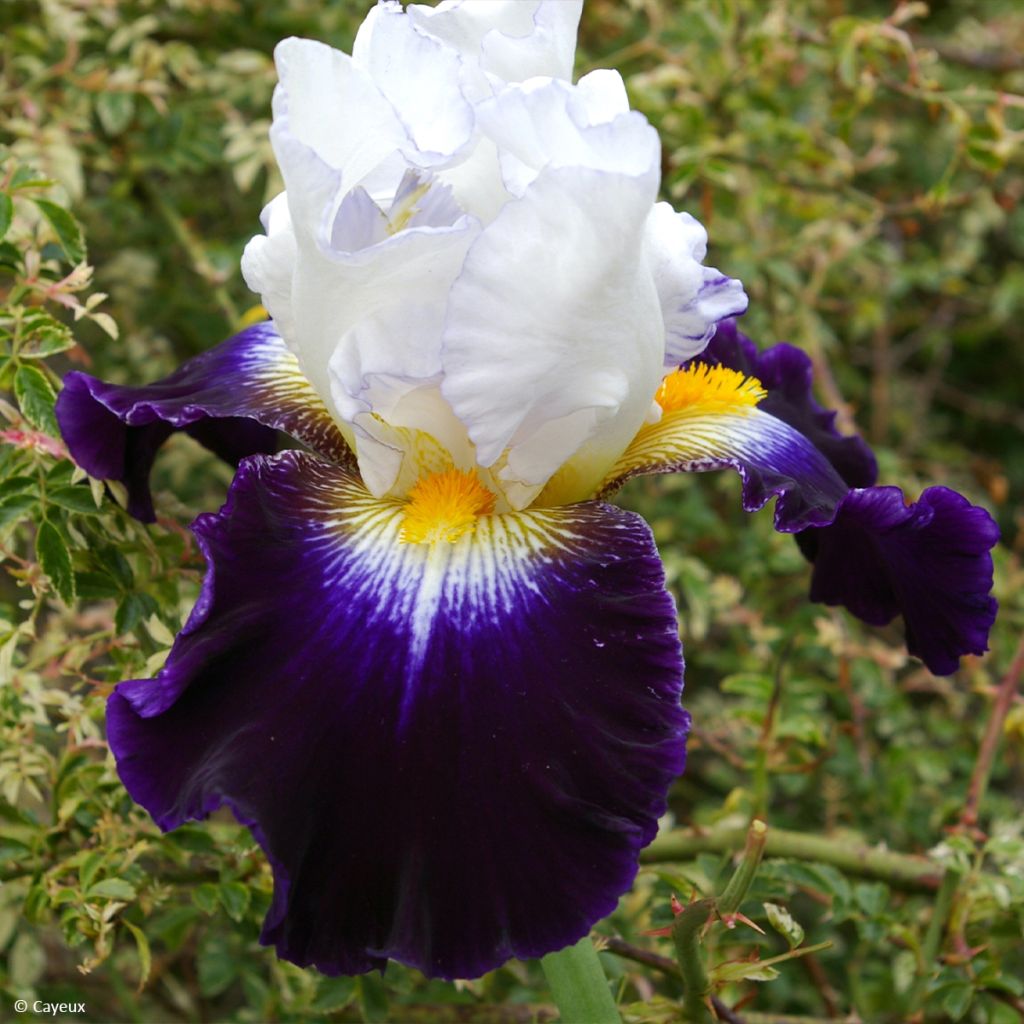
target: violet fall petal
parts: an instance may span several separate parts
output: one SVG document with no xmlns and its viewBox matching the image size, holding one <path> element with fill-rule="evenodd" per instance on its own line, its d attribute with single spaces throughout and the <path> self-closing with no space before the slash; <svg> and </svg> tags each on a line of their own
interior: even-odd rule
<svg viewBox="0 0 1024 1024">
<path fill-rule="evenodd" d="M 475 977 L 513 957 L 535 957 L 574 942 L 611 911 L 636 874 L 639 850 L 653 838 L 669 785 L 683 768 L 688 717 L 680 706 L 682 663 L 674 608 L 650 531 L 636 515 L 598 503 L 480 517 L 475 531 L 452 543 L 401 543 L 402 502 L 372 498 L 350 470 L 301 451 L 245 459 L 220 513 L 201 516 L 193 526 L 209 565 L 201 597 L 158 678 L 121 683 L 108 703 L 109 739 L 128 792 L 167 830 L 225 804 L 252 829 L 274 868 L 275 892 L 261 938 L 286 958 L 331 974 L 365 972 L 392 958 L 439 977 Z"/>
<path fill-rule="evenodd" d="M 983 654 L 998 606 L 991 594 L 993 567 L 990 550 L 999 538 L 998 528 L 988 513 L 946 487 L 928 487 L 917 502 L 907 506 L 898 487 L 876 487 L 851 491 L 841 503 L 835 522 L 825 529 L 810 529 L 796 536 L 802 550 L 814 563 L 810 598 L 831 605 L 843 605 L 866 622 L 882 626 L 901 613 L 905 624 L 907 648 L 939 676 L 955 672 L 961 654 Z"/>
<path fill-rule="evenodd" d="M 841 435 L 835 427 L 836 412 L 822 407 L 812 394 L 813 366 L 807 354 L 793 345 L 780 343 L 761 350 L 739 330 L 735 319 L 721 321 L 708 347 L 692 362 L 722 365 L 758 379 L 769 394 L 758 406 L 761 410 L 788 424 L 808 438 L 829 461 L 849 487 L 867 487 L 876 483 L 878 475 L 876 458 L 862 437 Z"/>
<path fill-rule="evenodd" d="M 55 409 L 61 432 L 75 461 L 94 477 L 120 481 L 128 488 L 130 513 L 147 522 L 155 518 L 148 478 L 157 451 L 174 430 L 182 429 L 232 464 L 251 454 L 276 451 L 279 429 L 329 457 L 343 462 L 351 457 L 347 445 L 326 409 L 300 371 L 296 360 L 269 322 L 253 326 L 190 360 L 163 380 L 140 387 L 114 385 L 77 371 L 67 375 Z"/>
</svg>

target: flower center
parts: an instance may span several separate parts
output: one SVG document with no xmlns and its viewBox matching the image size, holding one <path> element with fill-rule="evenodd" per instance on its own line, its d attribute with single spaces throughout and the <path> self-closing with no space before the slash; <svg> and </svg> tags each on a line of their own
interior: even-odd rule
<svg viewBox="0 0 1024 1024">
<path fill-rule="evenodd" d="M 493 513 L 495 505 L 495 496 L 482 484 L 474 473 L 453 469 L 430 474 L 419 481 L 410 490 L 400 534 L 401 541 L 407 543 L 434 543 L 440 541 L 453 543 L 466 533 L 474 530 L 478 517 Z"/>
<path fill-rule="evenodd" d="M 746 376 L 738 371 L 721 366 L 710 366 L 700 362 L 675 371 L 665 378 L 655 396 L 656 401 L 666 413 L 697 406 L 700 410 L 721 412 L 745 406 L 754 407 L 768 395 L 757 378 Z"/>
<path fill-rule="evenodd" d="M 432 184 L 428 181 L 423 183 L 395 202 L 391 207 L 387 215 L 388 223 L 388 234 L 392 236 L 405 229 L 411 219 L 418 211 L 418 202 L 427 194 Z"/>
</svg>

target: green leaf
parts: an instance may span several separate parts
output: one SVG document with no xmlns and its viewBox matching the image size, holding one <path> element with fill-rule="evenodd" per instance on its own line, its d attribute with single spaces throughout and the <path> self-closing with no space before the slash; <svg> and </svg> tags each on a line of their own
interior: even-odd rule
<svg viewBox="0 0 1024 1024">
<path fill-rule="evenodd" d="M 220 887 L 220 899 L 230 917 L 238 923 L 243 919 L 249 907 L 251 900 L 251 895 L 248 887 L 238 882 L 225 882 Z"/>
<path fill-rule="evenodd" d="M 968 1011 L 974 996 L 974 988 L 969 982 L 955 982 L 946 987 L 942 1000 L 942 1006 L 953 1020 L 960 1020 Z"/>
<path fill-rule="evenodd" d="M 779 976 L 779 971 L 772 966 L 761 964 L 756 961 L 740 961 L 721 964 L 714 968 L 712 975 L 716 983 L 726 983 L 744 980 L 761 982 L 773 980 Z"/>
<path fill-rule="evenodd" d="M 38 495 L 39 481 L 35 476 L 15 475 L 0 482 L 0 501 L 5 500 L 10 496 L 28 493 L 34 498 Z"/>
<path fill-rule="evenodd" d="M 91 885 L 97 874 L 107 855 L 103 850 L 96 850 L 87 854 L 79 867 L 79 880 L 83 889 L 88 889 Z"/>
<path fill-rule="evenodd" d="M 737 673 L 725 677 L 720 684 L 721 691 L 755 698 L 766 703 L 770 699 L 774 686 L 774 681 L 770 676 L 750 673 Z"/>
<path fill-rule="evenodd" d="M 32 426 L 53 436 L 59 436 L 59 430 L 54 413 L 56 394 L 45 374 L 33 366 L 21 366 L 15 375 L 14 390 L 21 412 Z"/>
<path fill-rule="evenodd" d="M 115 614 L 115 629 L 121 635 L 132 631 L 151 614 L 156 611 L 156 602 L 149 594 L 133 592 L 127 595 L 120 603 Z"/>
<path fill-rule="evenodd" d="M 89 888 L 86 893 L 87 898 L 102 898 L 131 901 L 136 895 L 136 888 L 125 880 L 118 878 L 108 878 L 102 880 Z"/>
<path fill-rule="evenodd" d="M 70 212 L 52 201 L 38 198 L 33 200 L 53 229 L 68 260 L 76 265 L 85 259 L 85 248 L 80 226 Z"/>
<path fill-rule="evenodd" d="M 356 979 L 360 1005 L 363 1018 L 369 1024 L 386 1024 L 393 1019 L 388 1002 L 387 991 L 379 978 L 372 975 L 362 975 Z"/>
<path fill-rule="evenodd" d="M 38 496 L 22 494 L 20 495 L 13 495 L 0 501 L 0 529 L 10 524 L 29 517 L 29 513 L 36 509 L 38 504 Z"/>
<path fill-rule="evenodd" d="M 96 113 L 106 134 L 110 136 L 116 136 L 122 133 L 132 120 L 135 109 L 135 99 L 132 93 L 125 92 L 104 92 L 99 94 L 96 100 Z"/>
<path fill-rule="evenodd" d="M 193 890 L 192 897 L 194 904 L 207 915 L 211 915 L 216 911 L 218 904 L 218 891 L 217 886 L 212 883 L 202 883 Z"/>
<path fill-rule="evenodd" d="M 140 969 L 139 974 L 139 983 L 136 991 L 141 992 L 149 978 L 151 972 L 152 962 L 151 948 L 148 939 L 142 929 L 126 920 L 121 921 L 129 930 L 134 937 L 139 958 Z"/>
<path fill-rule="evenodd" d="M 9 228 L 13 218 L 13 203 L 10 196 L 3 192 L 0 196 L 0 240 L 5 236 Z"/>
<path fill-rule="evenodd" d="M 24 931 L 15 941 L 9 955 L 8 966 L 10 983 L 15 990 L 31 988 L 42 977 L 46 964 L 46 955 L 42 947 L 30 933 Z"/>
<path fill-rule="evenodd" d="M 766 902 L 764 906 L 769 921 L 773 928 L 785 938 L 791 948 L 798 946 L 803 941 L 805 933 L 803 928 L 792 916 L 787 909 L 777 904 Z"/>
<path fill-rule="evenodd" d="M 36 538 L 36 553 L 38 561 L 44 572 L 49 578 L 56 592 L 67 605 L 73 603 L 75 596 L 75 581 L 70 554 L 61 533 L 47 520 L 40 524 Z"/>
<path fill-rule="evenodd" d="M 100 510 L 96 507 L 90 488 L 82 486 L 66 486 L 47 491 L 46 500 L 67 510 L 81 514 L 95 516 L 100 514 Z"/>
<path fill-rule="evenodd" d="M 172 952 L 178 949 L 190 933 L 193 925 L 200 916 L 201 912 L 194 906 L 186 905 L 176 907 L 150 919 L 146 926 L 151 938 L 161 942 Z"/>
<path fill-rule="evenodd" d="M 131 589 L 134 584 L 134 574 L 128 561 L 120 551 L 111 544 L 95 552 L 96 556 L 102 567 L 108 571 L 114 580 L 126 591 Z"/>
<path fill-rule="evenodd" d="M 75 572 L 76 591 L 81 600 L 100 600 L 118 597 L 121 591 L 116 582 L 107 573 L 93 572 Z"/>
<path fill-rule="evenodd" d="M 356 993 L 356 979 L 351 977 L 327 977 L 321 979 L 318 985 L 316 997 L 310 1007 L 313 1012 L 329 1014 L 336 1012 L 342 1009 L 352 1001 Z"/>
<path fill-rule="evenodd" d="M 29 188 L 43 188 L 52 186 L 56 183 L 51 179 L 39 177 L 38 171 L 31 167 L 23 165 L 17 168 L 10 182 L 9 187 L 12 191 Z"/>
<path fill-rule="evenodd" d="M 611 994 L 603 968 L 589 934 L 574 945 L 544 956 L 540 961 L 563 1022 L 587 1021 L 593 1024 L 620 1024 L 621 1018 Z"/>
<path fill-rule="evenodd" d="M 204 941 L 199 949 L 198 970 L 199 988 L 203 996 L 210 997 L 218 995 L 226 990 L 238 975 L 238 960 L 232 953 L 225 939 L 219 936 L 211 936 Z"/>
<path fill-rule="evenodd" d="M 22 358 L 46 358 L 74 346 L 75 341 L 70 328 L 42 310 L 31 310 L 24 315 L 21 322 L 21 342 L 18 349 L 18 356 Z"/>
</svg>

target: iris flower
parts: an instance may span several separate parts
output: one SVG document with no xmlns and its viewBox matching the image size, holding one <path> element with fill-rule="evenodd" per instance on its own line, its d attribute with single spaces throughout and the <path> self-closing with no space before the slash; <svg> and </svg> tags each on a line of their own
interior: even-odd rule
<svg viewBox="0 0 1024 1024">
<path fill-rule="evenodd" d="M 224 506 L 192 525 L 208 565 L 202 593 L 156 679 L 123 681 L 108 702 L 108 737 L 127 791 L 167 830 L 226 805 L 251 829 L 274 869 L 274 894 L 261 937 L 284 958 L 331 973 L 360 973 L 397 959 L 435 977 L 475 977 L 512 957 L 535 957 L 577 941 L 628 889 L 684 761 L 688 718 L 680 704 L 683 669 L 676 614 L 651 533 L 641 518 L 607 503 L 626 480 L 641 474 L 734 468 L 748 511 L 775 499 L 775 527 L 794 534 L 814 566 L 812 596 L 880 624 L 902 614 L 909 648 L 937 673 L 953 672 L 962 653 L 983 651 L 994 614 L 989 550 L 997 536 L 989 515 L 949 489 L 934 486 L 909 506 L 897 488 L 875 486 L 875 460 L 860 440 L 841 437 L 811 396 L 808 358 L 785 344 L 759 353 L 730 320 L 747 306 L 740 284 L 703 265 L 706 235 L 696 220 L 659 202 L 659 140 L 611 70 L 570 81 L 580 3 L 563 0 L 447 0 L 435 8 L 383 2 L 368 14 L 350 56 L 311 40 L 280 43 L 272 138 L 287 189 L 264 210 L 265 232 L 246 247 L 242 270 L 271 315 L 152 385 L 125 388 L 72 372 L 58 401 L 58 420 L 73 456 L 91 475 L 124 483 L 133 515 L 154 518 L 147 478 L 158 446 L 180 428 L 239 465 Z M 280 430 L 298 446 L 277 452 Z"/>
</svg>

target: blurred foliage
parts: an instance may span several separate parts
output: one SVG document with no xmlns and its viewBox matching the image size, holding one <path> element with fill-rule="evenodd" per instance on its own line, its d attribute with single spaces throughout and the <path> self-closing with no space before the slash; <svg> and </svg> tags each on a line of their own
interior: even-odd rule
<svg viewBox="0 0 1024 1024">
<path fill-rule="evenodd" d="M 834 0 L 587 0 L 578 70 L 614 65 L 664 140 L 664 194 L 710 227 L 713 262 L 744 280 L 753 302 L 744 327 L 763 343 L 790 339 L 813 356 L 822 399 L 878 446 L 884 479 L 915 493 L 932 481 L 951 484 L 993 508 L 1005 532 L 996 560 L 1001 613 L 988 657 L 967 659 L 957 677 L 937 680 L 904 655 L 898 628 L 870 631 L 846 615 L 806 603 L 808 572 L 790 538 L 773 533 L 769 515 L 744 516 L 735 480 L 716 476 L 635 481 L 624 498 L 653 524 L 679 608 L 687 659 L 687 703 L 696 718 L 688 770 L 673 794 L 672 819 L 716 835 L 762 813 L 773 827 L 833 843 L 767 859 L 741 910 L 767 933 L 716 923 L 705 938 L 722 1002 L 752 1024 L 777 1011 L 817 1019 L 1011 1022 L 1024 1018 L 1024 704 L 1017 696 L 994 738 L 1003 742 L 979 807 L 968 804 L 970 780 L 983 778 L 982 739 L 1024 620 L 1021 544 L 1024 245 L 1024 14 L 1012 0 L 850 5 Z M 482 979 L 449 986 L 392 965 L 383 976 L 331 980 L 278 961 L 256 941 L 270 894 L 270 872 L 249 833 L 224 817 L 163 836 L 120 787 L 103 740 L 103 700 L 118 680 L 155 673 L 196 596 L 203 564 L 185 527 L 196 512 L 218 506 L 231 472 L 186 439 L 174 438 L 156 467 L 158 525 L 145 528 L 123 513 L 118 494 L 74 467 L 56 434 L 52 406 L 62 373 L 76 365 L 116 380 L 150 380 L 231 333 L 253 304 L 237 265 L 263 202 L 279 189 L 267 139 L 275 41 L 294 33 L 348 48 L 365 6 L 352 0 L 5 0 L 0 22 L 0 557 L 0 1001 L 86 1002 L 87 1012 L 66 1019 L 98 1021 L 532 1021 L 555 1017 L 538 965 L 514 963 Z M 646 866 L 614 915 L 600 926 L 605 966 L 629 1022 L 678 1020 L 680 988 L 662 930 L 672 920 L 670 897 L 712 894 L 730 872 L 730 848 L 707 848 Z M 948 900 L 883 868 L 840 869 L 827 851 L 863 842 L 928 857 L 960 878 Z M 831 946 L 770 965 L 765 961 L 823 943 Z"/>
</svg>

